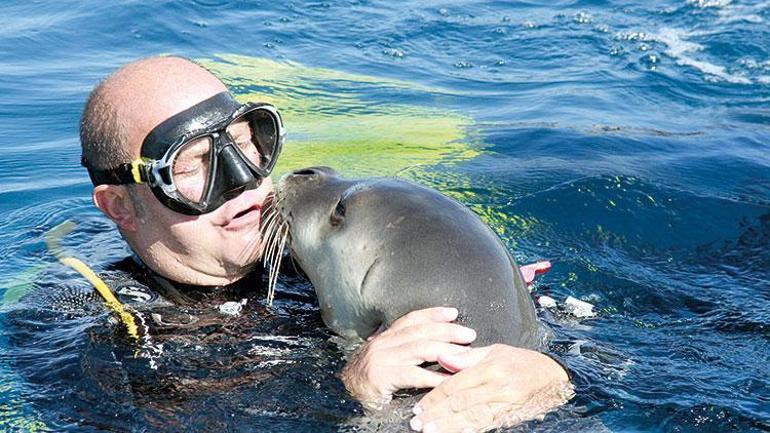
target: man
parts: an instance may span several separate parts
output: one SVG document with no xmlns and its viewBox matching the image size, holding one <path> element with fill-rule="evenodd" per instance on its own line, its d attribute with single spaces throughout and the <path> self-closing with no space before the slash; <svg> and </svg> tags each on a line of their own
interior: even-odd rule
<svg viewBox="0 0 770 433">
<path fill-rule="evenodd" d="M 272 188 L 269 173 L 280 151 L 283 127 L 276 111 L 268 105 L 240 105 L 234 101 L 222 82 L 199 66 L 182 58 L 162 57 L 140 60 L 124 66 L 95 88 L 86 105 L 81 126 L 82 159 L 94 182 L 93 199 L 96 206 L 115 223 L 128 244 L 150 270 L 170 280 L 187 285 L 220 286 L 236 283 L 250 273 L 259 259 L 262 208 Z M 398 388 L 434 388 L 415 407 L 410 427 L 424 432 L 482 430 L 517 421 L 511 410 L 525 406 L 535 395 L 539 395 L 538 413 L 562 403 L 570 385 L 565 370 L 551 358 L 538 352 L 501 345 L 472 349 L 463 346 L 475 339 L 474 331 L 453 323 L 458 311 L 451 308 L 434 308 L 410 313 L 364 344 L 341 374 L 348 390 L 367 407 L 382 407 Z M 437 362 L 455 375 L 442 374 L 419 367 L 426 362 Z"/>
</svg>

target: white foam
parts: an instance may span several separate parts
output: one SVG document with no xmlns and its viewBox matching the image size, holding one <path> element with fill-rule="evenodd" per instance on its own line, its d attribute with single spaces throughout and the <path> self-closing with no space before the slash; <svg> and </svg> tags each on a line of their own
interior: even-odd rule
<svg viewBox="0 0 770 433">
<path fill-rule="evenodd" d="M 699 44 L 688 41 L 684 38 L 694 35 L 680 29 L 670 28 L 663 28 L 653 38 L 658 41 L 665 44 L 668 48 L 664 53 L 674 59 L 678 65 L 692 67 L 706 74 L 731 83 L 742 84 L 751 84 L 751 80 L 741 75 L 733 74 L 727 72 L 726 68 L 706 61 L 696 59 L 689 54 L 698 52 L 703 50 L 703 46 Z"/>
<path fill-rule="evenodd" d="M 728 5 L 733 2 L 730 0 L 687 0 L 687 4 L 695 6 L 701 8 L 720 8 Z"/>
</svg>

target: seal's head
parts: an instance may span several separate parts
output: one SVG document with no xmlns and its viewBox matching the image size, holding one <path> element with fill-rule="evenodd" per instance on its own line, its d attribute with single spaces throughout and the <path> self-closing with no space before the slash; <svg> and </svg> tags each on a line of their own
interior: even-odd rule
<svg viewBox="0 0 770 433">
<path fill-rule="evenodd" d="M 383 317 L 368 310 L 364 296 L 368 276 L 374 269 L 383 246 L 383 238 L 372 233 L 381 231 L 390 222 L 398 219 L 393 212 L 377 204 L 387 198 L 383 190 L 385 180 L 353 181 L 341 178 L 333 169 L 326 167 L 313 167 L 296 171 L 284 176 L 276 189 L 278 209 L 289 228 L 291 250 L 293 256 L 308 275 L 316 288 L 325 323 L 339 333 L 351 336 L 349 322 L 355 322 L 361 326 L 354 326 L 356 335 L 363 336 L 371 334 L 383 321 Z M 381 209 L 375 212 L 363 211 L 366 209 Z"/>
<path fill-rule="evenodd" d="M 525 285 L 511 258 L 496 235 L 468 208 L 436 191 L 405 180 L 393 178 L 342 179 L 331 168 L 317 167 L 299 170 L 284 176 L 276 187 L 277 208 L 289 228 L 291 252 L 315 287 L 324 321 L 330 328 L 342 336 L 366 338 L 381 325 L 387 325 L 409 311 L 434 306 L 454 306 L 461 310 L 460 322 L 476 328 L 479 342 L 500 342 L 532 347 L 536 331 L 534 309 Z"/>
</svg>

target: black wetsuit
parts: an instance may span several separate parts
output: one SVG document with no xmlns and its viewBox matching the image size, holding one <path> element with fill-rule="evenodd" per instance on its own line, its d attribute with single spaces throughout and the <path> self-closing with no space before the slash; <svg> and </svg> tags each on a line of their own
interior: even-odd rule
<svg viewBox="0 0 770 433">
<path fill-rule="evenodd" d="M 140 329 L 141 341 L 133 340 L 88 284 L 77 277 L 71 287 L 41 283 L 6 314 L 10 356 L 21 379 L 35 388 L 33 408 L 52 431 L 146 431 L 150 432 L 205 431 L 269 431 L 279 424 L 291 431 L 310 422 L 321 430 L 334 431 L 339 424 L 360 410 L 360 405 L 351 401 L 336 375 L 344 363 L 344 355 L 321 322 L 312 286 L 299 275 L 288 273 L 279 278 L 279 292 L 272 306 L 267 306 L 264 273 L 259 269 L 232 285 L 221 287 L 197 287 L 170 282 L 129 257 L 102 270 L 98 273 L 133 314 Z M 64 281 L 61 275 L 52 281 Z M 65 268 L 61 273 L 71 275 Z"/>
</svg>

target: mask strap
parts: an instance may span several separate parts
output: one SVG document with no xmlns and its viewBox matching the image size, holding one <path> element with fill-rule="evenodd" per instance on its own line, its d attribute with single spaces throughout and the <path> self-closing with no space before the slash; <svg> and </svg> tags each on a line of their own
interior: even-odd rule
<svg viewBox="0 0 770 433">
<path fill-rule="evenodd" d="M 81 157 L 81 165 L 87 168 L 92 181 L 96 185 L 109 184 L 114 185 L 137 184 L 141 184 L 149 181 L 146 167 L 146 163 L 144 159 L 140 158 L 129 163 L 125 163 L 113 168 L 102 170 L 91 167 L 85 157 Z"/>
</svg>

